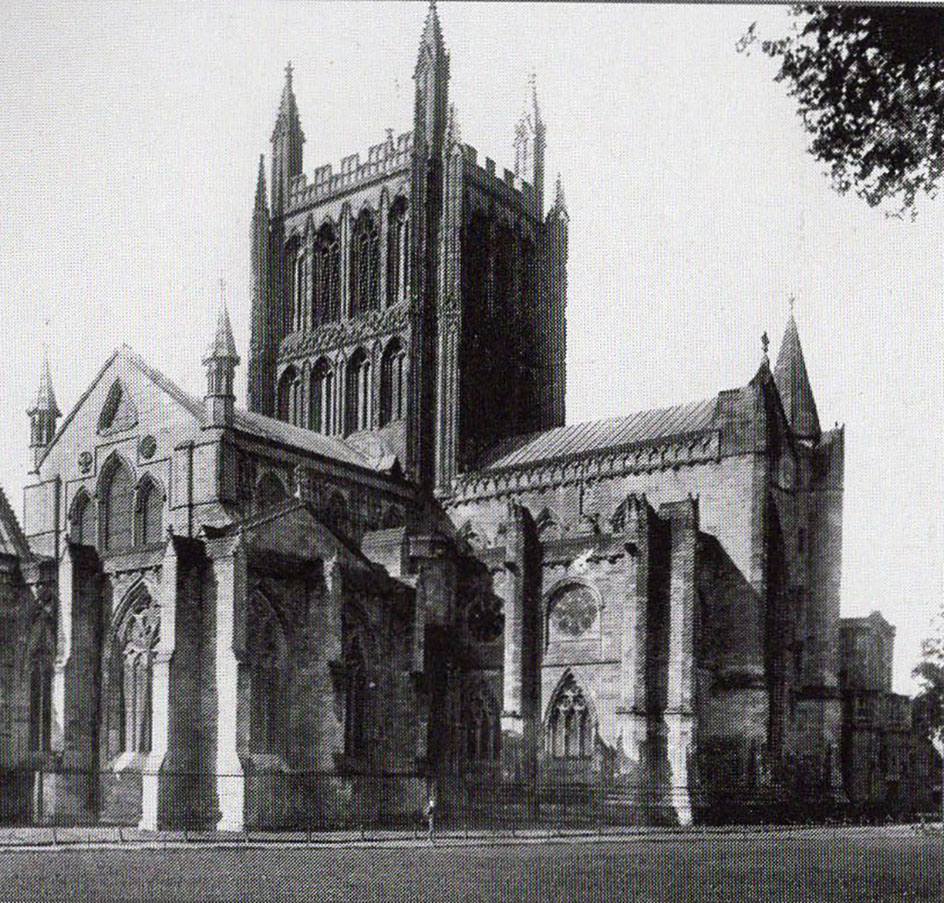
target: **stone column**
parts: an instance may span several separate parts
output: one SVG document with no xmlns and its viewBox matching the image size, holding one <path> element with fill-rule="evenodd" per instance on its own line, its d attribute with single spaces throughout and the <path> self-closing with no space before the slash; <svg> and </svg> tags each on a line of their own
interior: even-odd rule
<svg viewBox="0 0 944 903">
<path fill-rule="evenodd" d="M 350 318 L 350 262 L 352 219 L 350 204 L 346 202 L 342 208 L 340 223 L 340 281 L 341 319 Z"/>
<path fill-rule="evenodd" d="M 394 290 L 387 286 L 388 270 L 387 266 L 389 238 L 389 209 L 390 205 L 388 190 L 385 186 L 381 192 L 379 211 L 379 251 L 378 294 L 379 306 L 381 310 L 386 309 L 391 303 L 390 295 L 394 294 Z"/>
<path fill-rule="evenodd" d="M 240 657 L 245 648 L 246 569 L 246 557 L 241 535 L 234 540 L 229 540 L 218 548 L 210 550 L 215 587 L 215 659 L 216 725 L 215 787 L 220 815 L 216 828 L 222 831 L 242 831 L 245 823 L 245 774 L 239 754 L 239 685 Z"/>
<path fill-rule="evenodd" d="M 697 502 L 690 500 L 663 505 L 659 513 L 670 521 L 671 535 L 671 572 L 669 592 L 669 645 L 666 706 L 665 715 L 670 773 L 669 781 L 670 805 L 681 825 L 692 821 L 692 813 L 688 767 L 694 748 L 694 671 L 695 568 L 698 526 Z"/>
</svg>

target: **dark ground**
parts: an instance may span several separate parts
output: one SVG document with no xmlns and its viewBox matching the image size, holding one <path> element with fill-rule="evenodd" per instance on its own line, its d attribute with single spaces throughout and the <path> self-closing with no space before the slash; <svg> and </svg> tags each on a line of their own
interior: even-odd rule
<svg viewBox="0 0 944 903">
<path fill-rule="evenodd" d="M 233 900 L 385 901 L 549 901 L 651 901 L 762 901 L 820 903 L 831 901 L 943 901 L 944 897 L 944 837 L 919 834 L 907 828 L 886 829 L 831 829 L 703 837 L 687 835 L 594 841 L 580 840 L 459 845 L 446 841 L 431 848 L 423 844 L 373 847 L 275 846 L 267 847 L 109 848 L 10 850 L 0 851 L 0 900 Z"/>
</svg>

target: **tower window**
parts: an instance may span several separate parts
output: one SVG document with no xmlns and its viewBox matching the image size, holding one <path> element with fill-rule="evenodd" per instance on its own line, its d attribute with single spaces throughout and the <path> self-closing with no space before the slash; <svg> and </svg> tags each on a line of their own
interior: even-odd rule
<svg viewBox="0 0 944 903">
<path fill-rule="evenodd" d="M 351 256 L 351 317 L 355 317 L 364 312 L 378 308 L 379 238 L 374 218 L 369 211 L 365 210 L 359 216 L 353 230 Z"/>
<path fill-rule="evenodd" d="M 352 356 L 347 369 L 346 414 L 346 432 L 350 433 L 370 428 L 371 418 L 371 370 L 370 361 L 365 352 L 361 349 Z"/>
<path fill-rule="evenodd" d="M 325 223 L 318 232 L 315 241 L 313 284 L 313 310 L 312 317 L 314 325 L 338 320 L 340 316 L 340 284 L 339 280 L 340 264 L 340 248 L 335 231 L 330 223 Z"/>
<path fill-rule="evenodd" d="M 330 435 L 334 432 L 334 374 L 328 361 L 322 357 L 316 364 L 311 375 L 310 405 L 309 418 L 310 428 L 315 431 Z"/>
<path fill-rule="evenodd" d="M 395 201 L 390 210 L 388 225 L 387 264 L 387 304 L 392 305 L 404 300 L 408 297 L 409 275 L 409 225 L 406 200 L 401 197 Z"/>
<path fill-rule="evenodd" d="M 406 354 L 399 339 L 393 339 L 386 348 L 381 362 L 381 380 L 380 419 L 381 425 L 404 418 L 406 414 Z"/>
<path fill-rule="evenodd" d="M 301 425 L 301 380 L 294 367 L 289 367 L 283 375 L 279 383 L 278 400 L 278 407 L 279 419 L 297 425 Z"/>
</svg>

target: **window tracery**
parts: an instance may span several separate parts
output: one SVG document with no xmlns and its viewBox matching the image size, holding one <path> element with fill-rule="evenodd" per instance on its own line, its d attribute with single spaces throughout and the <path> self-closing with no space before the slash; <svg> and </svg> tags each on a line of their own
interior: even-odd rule
<svg viewBox="0 0 944 903">
<path fill-rule="evenodd" d="M 584 759 L 592 756 L 594 745 L 595 723 L 589 706 L 583 692 L 572 675 L 568 674 L 556 692 L 549 714 L 547 733 L 548 752 L 556 759 Z"/>
<path fill-rule="evenodd" d="M 466 712 L 466 756 L 471 761 L 493 761 L 500 758 L 501 750 L 501 728 L 499 707 L 488 687 L 480 683 L 467 695 Z"/>
<path fill-rule="evenodd" d="M 151 748 L 152 730 L 152 706 L 153 662 L 159 635 L 160 617 L 158 608 L 145 591 L 128 611 L 116 636 L 116 663 L 119 673 L 117 677 L 119 724 L 119 750 L 123 752 L 149 752 Z"/>
<path fill-rule="evenodd" d="M 352 234 L 351 256 L 350 317 L 358 317 L 361 313 L 378 308 L 379 268 L 379 237 L 374 218 L 369 210 L 365 210 L 358 217 Z"/>
<path fill-rule="evenodd" d="M 381 400 L 380 421 L 382 426 L 406 416 L 406 353 L 399 339 L 394 338 L 385 349 L 381 364 Z"/>
<path fill-rule="evenodd" d="M 347 371 L 346 416 L 346 432 L 350 433 L 370 428 L 371 419 L 371 366 L 369 358 L 361 348 L 352 357 L 348 364 Z"/>
<path fill-rule="evenodd" d="M 561 588 L 552 598 L 549 614 L 550 640 L 558 639 L 569 640 L 582 638 L 592 631 L 597 625 L 599 614 L 598 603 L 593 593 L 588 587 L 578 584 Z"/>
<path fill-rule="evenodd" d="M 470 603 L 467 614 L 467 620 L 470 637 L 476 642 L 489 643 L 498 640 L 502 635 L 504 628 L 504 618 L 502 602 L 500 598 L 493 593 L 485 591 L 479 591 Z"/>
<path fill-rule="evenodd" d="M 315 365 L 311 374 L 311 381 L 309 423 L 312 430 L 328 435 L 334 434 L 334 375 L 330 364 L 325 358 L 321 358 Z"/>
</svg>

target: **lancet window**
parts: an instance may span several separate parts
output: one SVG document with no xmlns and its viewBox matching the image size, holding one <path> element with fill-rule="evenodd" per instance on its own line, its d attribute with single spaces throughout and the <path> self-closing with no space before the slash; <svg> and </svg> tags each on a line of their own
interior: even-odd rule
<svg viewBox="0 0 944 903">
<path fill-rule="evenodd" d="M 101 494 L 102 528 L 102 546 L 104 551 L 111 552 L 132 548 L 134 541 L 134 484 L 130 468 L 122 461 L 114 459 L 107 465 L 103 476 Z"/>
<path fill-rule="evenodd" d="M 346 432 L 350 433 L 370 428 L 371 419 L 371 369 L 370 360 L 362 349 L 356 352 L 349 361 L 347 370 L 346 413 Z"/>
<path fill-rule="evenodd" d="M 116 670 L 115 680 L 118 694 L 118 710 L 119 750 L 123 752 L 150 752 L 152 737 L 152 698 L 154 657 L 159 636 L 159 610 L 147 593 L 142 593 L 125 615 L 123 622 L 116 634 L 114 663 Z"/>
<path fill-rule="evenodd" d="M 329 435 L 335 432 L 334 425 L 334 375 L 332 367 L 326 359 L 322 358 L 314 366 L 311 375 L 309 423 L 312 430 Z"/>
<path fill-rule="evenodd" d="M 378 308 L 379 270 L 379 237 L 374 218 L 370 212 L 366 210 L 359 215 L 354 227 L 352 238 L 351 257 L 350 315 L 355 318 L 363 312 Z"/>
<path fill-rule="evenodd" d="M 325 223 L 318 232 L 315 239 L 313 283 L 313 313 L 312 317 L 314 325 L 338 320 L 340 316 L 340 247 L 335 230 L 330 223 Z"/>
<path fill-rule="evenodd" d="M 394 420 L 403 419 L 406 415 L 406 353 L 399 339 L 393 339 L 386 348 L 381 363 L 381 380 L 380 421 L 382 426 Z"/>
<path fill-rule="evenodd" d="M 500 758 L 501 746 L 501 728 L 499 707 L 489 689 L 483 684 L 479 684 L 468 695 L 466 705 L 465 727 L 466 731 L 466 754 L 469 761 L 492 761 Z"/>
<path fill-rule="evenodd" d="M 406 200 L 399 196 L 390 208 L 388 224 L 387 263 L 387 305 L 393 305 L 408 298 L 409 280 L 409 258 L 410 248 L 409 223 Z"/>
</svg>

